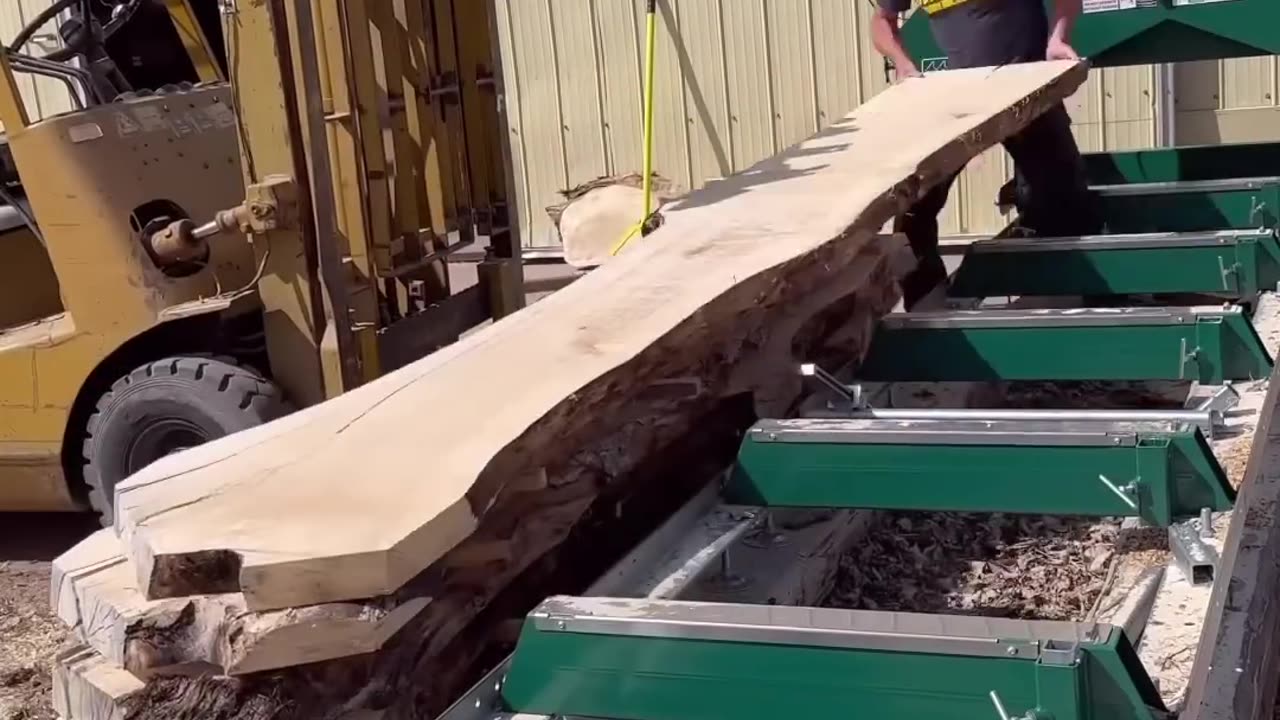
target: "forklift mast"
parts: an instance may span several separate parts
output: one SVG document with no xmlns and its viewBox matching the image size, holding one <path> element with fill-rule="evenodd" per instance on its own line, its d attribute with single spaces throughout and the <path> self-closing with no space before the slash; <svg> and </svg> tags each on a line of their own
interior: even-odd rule
<svg viewBox="0 0 1280 720">
<path fill-rule="evenodd" d="M 240 130 L 242 164 L 247 194 L 282 178 L 292 179 L 298 222 L 266 231 L 254 241 L 265 270 L 260 286 L 271 363 L 289 394 L 306 404 L 357 386 L 455 340 L 464 330 L 517 309 L 523 301 L 519 246 L 508 219 L 506 159 L 499 131 L 496 78 L 489 4 L 441 0 L 427 4 L 396 0 L 369 2 L 275 0 L 266 3 L 222 2 L 223 38 Z M 489 244 L 477 286 L 453 293 L 446 262 L 449 256 L 484 237 Z"/>
</svg>

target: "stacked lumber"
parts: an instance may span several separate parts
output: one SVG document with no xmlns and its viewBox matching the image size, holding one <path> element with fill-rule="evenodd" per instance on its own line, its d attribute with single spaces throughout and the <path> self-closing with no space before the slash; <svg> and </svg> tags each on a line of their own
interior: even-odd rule
<svg viewBox="0 0 1280 720">
<path fill-rule="evenodd" d="M 618 506 L 654 508 L 693 489 L 732 458 L 741 431 L 757 416 L 786 416 L 803 396 L 795 365 L 802 361 L 846 363 L 864 353 L 877 320 L 898 300 L 897 281 L 911 263 L 901 239 L 881 236 L 880 229 L 934 183 L 1071 93 L 1086 79 L 1084 64 L 1060 62 L 944 73 L 901 84 L 784 154 L 693 193 L 665 209 L 661 228 L 600 269 L 557 294 L 457 344 L 327 403 L 158 462 L 119 486 L 115 525 L 57 559 L 53 604 L 83 642 L 61 673 L 82 700 L 66 720 L 99 720 L 110 707 L 133 718 L 428 717 L 449 702 L 491 641 L 503 641 L 508 624 L 549 593 L 577 591 L 596 556 L 624 540 L 635 513 L 615 513 Z"/>
</svg>

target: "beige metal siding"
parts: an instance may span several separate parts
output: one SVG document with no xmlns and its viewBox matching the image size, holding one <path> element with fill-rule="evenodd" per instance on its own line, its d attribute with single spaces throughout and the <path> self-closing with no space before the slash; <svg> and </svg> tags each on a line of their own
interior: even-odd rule
<svg viewBox="0 0 1280 720">
<path fill-rule="evenodd" d="M 688 188 L 743 169 L 801 140 L 843 116 L 886 86 L 883 62 L 871 46 L 866 29 L 872 3 L 861 0 L 660 0 L 655 132 L 657 172 Z M 642 0 L 496 0 L 517 193 L 515 209 L 526 246 L 549 246 L 559 243 L 544 208 L 558 200 L 558 191 L 598 177 L 640 171 L 644 16 Z M 1176 69 L 1176 140 L 1182 144 L 1280 138 L 1276 59 L 1270 58 L 1189 65 Z M 1136 149 L 1158 145 L 1160 81 L 1154 67 L 1095 70 L 1088 84 L 1067 103 L 1084 151 Z M 996 190 L 1010 175 L 1012 165 L 999 147 L 975 159 L 957 183 L 943 220 L 944 234 L 996 232 L 1005 222 L 994 206 Z"/>
<path fill-rule="evenodd" d="M 1180 144 L 1209 144 L 1223 142 L 1280 141 L 1280 108 L 1277 84 L 1280 80 L 1276 57 L 1267 57 L 1183 64 L 1175 69 L 1176 94 L 1175 135 Z"/>
<path fill-rule="evenodd" d="M 32 121 L 70 110 L 72 106 L 69 92 L 65 84 L 55 79 L 22 73 L 17 73 L 16 80 Z M 31 19 L 51 5 L 52 0 L 0 0 L 0 39 L 7 44 Z M 41 56 L 62 46 L 57 33 L 57 20 L 45 25 L 24 48 L 24 52 L 36 56 Z"/>
</svg>

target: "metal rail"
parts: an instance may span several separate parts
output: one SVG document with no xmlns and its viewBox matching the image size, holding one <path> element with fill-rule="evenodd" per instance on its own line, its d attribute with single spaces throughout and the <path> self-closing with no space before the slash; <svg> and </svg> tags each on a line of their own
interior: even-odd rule
<svg viewBox="0 0 1280 720">
<path fill-rule="evenodd" d="M 1185 720 L 1272 720 L 1276 703 L 1276 679 L 1280 674 L 1280 604 L 1276 600 L 1280 587 L 1280 526 L 1276 515 L 1280 497 L 1280 373 L 1273 373 L 1253 440 L 1248 466 L 1228 531 L 1207 617 L 1194 663 L 1186 704 L 1180 716 Z"/>
</svg>

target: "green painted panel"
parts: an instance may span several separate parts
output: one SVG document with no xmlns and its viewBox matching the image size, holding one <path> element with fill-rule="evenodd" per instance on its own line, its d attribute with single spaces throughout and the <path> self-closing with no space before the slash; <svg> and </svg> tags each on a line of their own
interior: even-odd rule
<svg viewBox="0 0 1280 720">
<path fill-rule="evenodd" d="M 1021 715 L 1033 709 L 1055 720 L 1151 720 L 1151 708 L 1161 704 L 1148 676 L 1122 660 L 1133 651 L 1120 631 L 1106 643 L 1086 646 L 1077 665 L 1051 666 L 1033 660 L 772 644 L 545 631 L 527 621 L 502 693 L 509 711 L 544 715 L 610 718 L 617 720 L 764 720 L 831 717 L 950 720 L 989 720 L 997 717 L 989 693 L 996 692 L 1009 712 Z"/>
<path fill-rule="evenodd" d="M 1280 4 L 1270 0 L 1228 0 L 1174 5 L 1168 0 L 1159 0 L 1156 7 L 1084 14 L 1078 23 L 1073 38 L 1074 47 L 1095 66 L 1104 67 L 1262 56 L 1280 54 L 1280 36 L 1273 30 L 1280 25 Z M 926 69 L 944 69 L 943 54 L 934 40 L 924 13 L 916 13 L 904 24 L 903 35 L 908 51 Z"/>
<path fill-rule="evenodd" d="M 1280 143 L 1250 143 L 1246 144 L 1193 146 L 1109 153 L 1089 153 L 1084 156 L 1090 184 L 1097 185 L 1218 180 L 1246 177 L 1266 177 L 1280 175 Z"/>
<path fill-rule="evenodd" d="M 1257 189 L 1175 192 L 1146 195 L 1142 194 L 1102 195 L 1101 199 L 1106 234 L 1154 233 L 1161 232 L 1190 232 L 1235 229 L 1274 229 L 1280 225 L 1280 184 L 1269 184 Z"/>
<path fill-rule="evenodd" d="M 1193 293 L 1216 294 L 1236 300 L 1275 288 L 1280 279 L 1280 242 L 1272 232 L 1234 238 L 1226 244 L 1184 247 L 1055 248 L 1051 243 L 1038 250 L 1033 244 L 1015 251 L 982 252 L 972 247 L 954 276 L 949 292 L 952 297 L 971 298 L 1010 296 L 1086 296 Z"/>
<path fill-rule="evenodd" d="M 882 324 L 857 375 L 859 380 L 878 382 L 913 381 L 1076 380 L 1197 380 L 1208 385 L 1266 377 L 1271 373 L 1272 360 L 1246 318 L 1236 312 L 1184 324 L 1149 325 L 1073 326 L 1046 323 L 1039 326 L 1009 327 L 894 327 Z"/>
<path fill-rule="evenodd" d="M 1134 516 L 1165 527 L 1177 519 L 1196 516 L 1204 506 L 1222 512 L 1231 509 L 1235 495 L 1199 431 L 1192 428 L 1173 433 L 1140 435 L 1137 447 L 1110 446 L 982 445 L 877 444 L 829 442 L 783 442 L 767 440 L 763 433 L 747 433 L 725 493 L 730 502 L 756 506 L 1046 514 L 1095 517 Z M 1101 475 L 1119 487 L 1136 482 L 1138 509 L 1134 509 L 1098 479 Z"/>
</svg>

